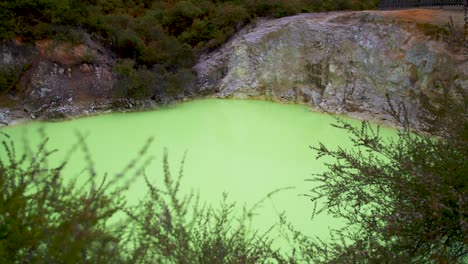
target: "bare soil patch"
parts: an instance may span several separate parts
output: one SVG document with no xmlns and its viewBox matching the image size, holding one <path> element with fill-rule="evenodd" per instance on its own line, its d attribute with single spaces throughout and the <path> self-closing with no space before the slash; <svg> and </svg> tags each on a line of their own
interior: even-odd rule
<svg viewBox="0 0 468 264">
<path fill-rule="evenodd" d="M 459 29 L 463 29 L 464 25 L 464 13 L 463 9 L 451 9 L 430 8 L 426 9 L 409 9 L 405 10 L 383 11 L 379 11 L 379 14 L 402 21 L 420 23 L 426 23 L 433 24 L 439 26 L 444 26 L 450 22 L 450 18 L 452 18 L 455 27 Z"/>
</svg>

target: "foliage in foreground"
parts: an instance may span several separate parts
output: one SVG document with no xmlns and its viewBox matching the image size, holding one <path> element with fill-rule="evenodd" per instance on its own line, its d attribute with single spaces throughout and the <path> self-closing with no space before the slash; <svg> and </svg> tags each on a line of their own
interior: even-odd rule
<svg viewBox="0 0 468 264">
<path fill-rule="evenodd" d="M 6 138 L 2 143 L 7 157 L 0 161 L 0 263 L 273 263 L 283 263 L 287 260 L 273 247 L 267 232 L 262 234 L 250 230 L 249 226 L 255 206 L 249 210 L 245 209 L 240 217 L 236 217 L 234 204 L 228 202 L 225 194 L 220 207 L 199 206 L 195 195 L 181 197 L 179 193 L 182 169 L 176 179 L 171 177 L 167 155 L 164 155 L 164 183 L 162 187 L 157 186 L 145 175 L 149 195 L 137 206 L 133 207 L 126 206 L 122 199 L 126 188 L 131 179 L 141 176 L 148 160 L 144 160 L 147 150 L 148 144 L 137 154 L 141 157 L 131 162 L 112 180 L 97 181 L 90 155 L 82 136 L 78 145 L 84 151 L 88 164 L 86 179 L 80 183 L 63 181 L 65 162 L 57 167 L 47 166 L 53 151 L 47 151 L 47 139 L 40 145 L 37 151 L 26 150 L 34 155 L 16 156 L 15 144 Z M 109 221 L 119 211 L 127 214 L 123 224 L 109 225 Z M 127 175 L 124 181 L 122 175 Z"/>
<path fill-rule="evenodd" d="M 114 253 L 119 243 L 119 237 L 118 232 L 106 227 L 104 222 L 123 206 L 121 191 L 117 189 L 112 191 L 107 190 L 105 181 L 98 185 L 94 182 L 92 173 L 88 176 L 89 187 L 80 185 L 75 182 L 65 183 L 61 174 L 65 163 L 53 168 L 47 166 L 48 157 L 54 152 L 47 151 L 46 146 L 47 140 L 40 144 L 32 157 L 27 155 L 17 156 L 14 143 L 8 140 L 3 140 L 2 144 L 7 157 L 0 161 L 0 263 L 61 263 L 73 260 L 79 260 L 83 262 L 98 263 L 104 260 L 115 261 Z"/>
<path fill-rule="evenodd" d="M 163 190 L 152 184 L 145 178 L 150 191 L 147 198 L 133 210 L 124 209 L 133 221 L 130 227 L 131 235 L 130 239 L 134 242 L 135 249 L 133 251 L 132 263 L 219 263 L 283 263 L 287 260 L 272 245 L 273 241 L 269 236 L 269 231 L 261 234 L 250 229 L 249 224 L 256 206 L 248 210 L 244 208 L 243 212 L 240 217 L 236 216 L 235 203 L 228 203 L 227 194 L 223 194 L 223 198 L 218 208 L 199 207 L 197 196 L 190 194 L 184 197 L 179 197 L 180 183 L 183 174 L 181 170 L 176 181 L 171 177 L 168 165 L 167 154 L 163 160 L 165 174 L 164 179 L 165 190 Z"/>
<path fill-rule="evenodd" d="M 386 139 L 380 136 L 379 129 L 372 128 L 368 122 L 363 122 L 360 128 L 351 126 L 340 120 L 336 126 L 349 132 L 355 147 L 351 150 L 339 148 L 334 149 L 321 144 L 313 148 L 319 153 L 317 158 L 330 157 L 334 160 L 326 166 L 329 170 L 310 179 L 318 184 L 309 195 L 312 201 L 322 201 L 324 205 L 320 210 L 345 219 L 347 223 L 346 228 L 334 231 L 335 241 L 328 244 L 308 239 L 296 232 L 297 241 L 305 258 L 315 263 L 466 263 L 468 256 L 468 140 L 467 103 L 466 96 L 457 102 L 445 97 L 445 103 L 438 109 L 427 108 L 426 118 L 437 111 L 437 115 L 430 121 L 438 121 L 427 125 L 433 129 L 434 136 L 411 130 L 407 119 L 400 119 L 403 128 L 395 139 Z M 396 117 L 401 116 L 394 106 L 390 104 L 390 110 Z"/>
</svg>

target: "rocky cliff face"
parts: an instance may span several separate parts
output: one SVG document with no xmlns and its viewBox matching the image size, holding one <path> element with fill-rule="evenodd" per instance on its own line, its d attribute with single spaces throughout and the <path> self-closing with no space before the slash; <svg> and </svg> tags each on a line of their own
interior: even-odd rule
<svg viewBox="0 0 468 264">
<path fill-rule="evenodd" d="M 195 68 L 198 72 L 200 89 L 213 90 L 219 97 L 250 98 L 259 98 L 271 100 L 309 104 L 327 111 L 346 113 L 356 116 L 375 119 L 388 119 L 385 109 L 387 94 L 394 100 L 407 102 L 415 122 L 420 99 L 425 97 L 430 101 L 437 98 L 445 87 L 453 91 L 460 87 L 466 92 L 468 88 L 468 58 L 466 50 L 451 48 L 446 42 L 434 40 L 435 36 L 423 31 L 424 27 L 412 21 L 408 22 L 392 16 L 392 12 L 366 12 L 308 14 L 261 22 L 254 27 L 238 35 L 221 49 L 203 58 Z"/>
<path fill-rule="evenodd" d="M 382 11 L 306 14 L 273 20 L 264 20 L 241 31 L 219 50 L 203 56 L 194 68 L 198 74 L 196 94 L 238 98 L 255 98 L 296 103 L 304 103 L 326 111 L 345 113 L 362 118 L 389 120 L 385 110 L 387 93 L 393 100 L 406 102 L 416 123 L 420 99 L 426 99 L 436 105 L 437 99 L 446 88 L 456 95 L 456 91 L 468 92 L 468 55 L 466 49 L 450 47 L 448 43 L 437 38 L 439 33 L 427 23 L 442 25 L 449 21 L 448 16 L 455 17 L 455 25 L 464 18 L 462 12 L 434 10 Z M 112 90 L 116 85 L 117 77 L 112 71 L 115 60 L 111 52 L 85 34 L 83 44 L 75 45 L 50 41 L 38 41 L 34 47 L 19 43 L 3 43 L 0 47 L 0 69 L 20 69 L 19 83 L 21 88 L 12 95 L 15 107 L 11 107 L 0 97 L 0 123 L 8 123 L 23 118 L 39 118 L 47 119 L 65 117 L 106 110 L 111 107 Z M 131 108 L 136 102 L 123 102 Z"/>
<path fill-rule="evenodd" d="M 112 66 L 115 62 L 111 53 L 97 42 L 92 40 L 85 33 L 82 44 L 75 45 L 58 41 L 46 40 L 36 42 L 35 46 L 24 44 L 19 41 L 2 43 L 0 47 L 0 68 L 3 74 L 7 73 L 15 75 L 13 79 L 18 77 L 16 88 L 8 93 L 8 98 L 0 98 L 0 121 L 7 123 L 23 118 L 28 119 L 39 117 L 47 119 L 61 118 L 85 113 L 99 106 L 110 97 L 117 78 L 112 72 Z"/>
</svg>

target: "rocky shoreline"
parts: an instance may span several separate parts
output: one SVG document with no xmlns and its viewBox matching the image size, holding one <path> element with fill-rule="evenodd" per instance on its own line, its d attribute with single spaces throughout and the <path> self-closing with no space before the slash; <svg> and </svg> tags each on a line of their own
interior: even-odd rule
<svg viewBox="0 0 468 264">
<path fill-rule="evenodd" d="M 4 107 L 0 107 L 0 127 L 16 125 L 33 121 L 61 121 L 71 119 L 110 113 L 117 112 L 129 112 L 154 110 L 163 105 L 157 104 L 151 100 L 119 99 L 121 100 L 100 100 L 92 103 L 80 104 L 71 103 L 67 105 L 47 104 L 37 109 L 31 110 L 32 109 L 14 107 L 10 108 Z M 179 103 L 174 101 L 165 105 Z"/>
<path fill-rule="evenodd" d="M 193 100 L 214 99 L 228 99 L 237 100 L 240 98 L 227 98 L 214 95 L 194 98 L 185 98 L 178 100 L 173 100 L 164 104 L 157 104 L 151 100 L 134 100 L 104 101 L 83 105 L 78 105 L 72 104 L 65 106 L 64 105 L 52 106 L 47 105 L 34 112 L 24 109 L 0 107 L 0 129 L 3 127 L 19 125 L 34 121 L 58 122 L 78 118 L 90 117 L 103 114 L 118 113 L 149 111 L 153 111 L 165 106 L 174 105 Z M 335 114 L 359 120 L 366 120 L 371 122 L 389 127 L 395 127 L 399 126 L 390 115 L 383 117 L 382 114 L 375 115 L 367 112 L 328 112 L 308 104 L 274 100 L 269 100 L 277 103 L 286 104 L 299 104 L 308 107 L 310 111 L 326 114 Z M 263 98 L 249 98 L 246 100 L 266 100 Z"/>
</svg>

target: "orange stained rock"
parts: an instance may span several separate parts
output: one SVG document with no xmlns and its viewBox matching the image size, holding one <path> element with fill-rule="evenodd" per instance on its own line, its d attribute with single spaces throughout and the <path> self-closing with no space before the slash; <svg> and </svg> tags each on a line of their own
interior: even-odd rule
<svg viewBox="0 0 468 264">
<path fill-rule="evenodd" d="M 75 65 L 81 63 L 84 59 L 87 54 L 92 53 L 84 44 L 72 45 L 71 43 L 63 42 L 56 42 L 52 40 L 41 40 L 36 42 L 36 46 L 39 50 L 40 54 L 50 60 L 54 61 L 63 65 Z"/>
<path fill-rule="evenodd" d="M 411 22 L 422 23 L 428 23 L 436 25 L 443 26 L 447 24 L 450 20 L 451 17 L 455 25 L 459 27 L 463 28 L 464 22 L 464 14 L 462 9 L 436 9 L 438 8 L 430 9 L 424 9 L 419 9 L 396 10 L 392 11 L 381 11 L 386 16 L 398 20 Z"/>
</svg>

